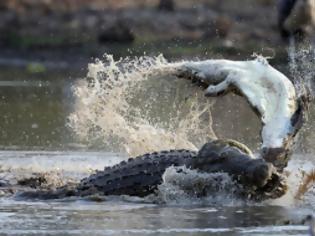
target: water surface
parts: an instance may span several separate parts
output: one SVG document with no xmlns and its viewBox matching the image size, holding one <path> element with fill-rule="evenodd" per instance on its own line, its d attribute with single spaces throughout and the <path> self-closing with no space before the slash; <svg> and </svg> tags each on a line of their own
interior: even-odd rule
<svg viewBox="0 0 315 236">
<path fill-rule="evenodd" d="M 180 204 L 172 202 L 161 205 L 155 204 L 145 199 L 127 197 L 107 198 L 100 202 L 83 199 L 70 199 L 54 201 L 24 201 L 4 196 L 0 201 L 0 235 L 211 235 L 307 235 L 307 227 L 301 223 L 301 219 L 314 211 L 314 204 L 310 201 L 303 202 L 279 201 L 256 204 L 245 204 L 238 201 L 221 204 L 187 202 Z M 122 153 L 98 140 L 92 143 L 78 139 L 68 124 L 68 116 L 76 109 L 72 88 L 80 78 L 85 77 L 85 72 L 76 73 L 76 79 L 64 75 L 69 73 L 59 72 L 43 73 L 31 75 L 22 70 L 6 68 L 0 72 L 0 107 L 1 111 L 0 134 L 0 144 L 2 148 L 0 155 L 1 178 L 15 179 L 22 178 L 33 173 L 48 173 L 61 179 L 77 180 L 90 174 L 92 170 L 99 169 L 112 165 L 126 158 L 126 153 Z M 211 108 L 212 128 L 217 136 L 237 139 L 255 150 L 260 146 L 259 134 L 261 126 L 259 120 L 242 98 L 230 95 L 223 98 L 212 98 L 213 104 Z M 159 93 L 154 95 L 152 100 L 148 100 L 147 95 L 138 94 L 141 98 L 159 106 L 152 106 L 147 114 L 153 116 L 160 115 L 166 122 L 173 108 L 167 104 L 174 104 L 174 92 L 180 84 L 171 85 L 167 88 L 160 83 L 150 83 L 147 88 L 153 91 L 159 89 Z M 312 108 L 309 122 L 301 133 L 300 142 L 293 158 L 302 169 L 309 169 L 313 166 L 312 161 L 314 150 L 313 124 L 312 119 L 315 113 Z M 185 101 L 185 93 L 179 93 L 178 101 Z M 291 177 L 292 185 L 299 184 Z M 137 99 L 130 101 L 137 105 Z"/>
</svg>

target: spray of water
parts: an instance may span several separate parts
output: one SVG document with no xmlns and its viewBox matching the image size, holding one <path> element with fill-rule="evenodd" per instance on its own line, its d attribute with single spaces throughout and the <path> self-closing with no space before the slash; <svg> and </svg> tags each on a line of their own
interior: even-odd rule
<svg viewBox="0 0 315 236">
<path fill-rule="evenodd" d="M 165 170 L 163 177 L 163 183 L 159 186 L 157 198 L 159 202 L 175 205 L 186 205 L 198 204 L 234 206 L 237 205 L 244 204 L 244 199 L 239 199 L 236 194 L 238 187 L 228 174 L 224 173 L 201 173 L 195 170 L 188 169 L 184 167 L 171 167 Z"/>
<path fill-rule="evenodd" d="M 315 95 L 312 83 L 314 83 L 315 73 L 315 50 L 312 46 L 308 44 L 298 45 L 295 42 L 294 38 L 291 38 L 290 44 L 288 52 L 289 56 L 289 67 L 290 73 L 297 91 L 297 95 L 300 97 L 305 95 L 310 96 L 310 99 L 313 100 Z"/>
<path fill-rule="evenodd" d="M 102 146 L 114 151 L 124 151 L 133 156 L 147 152 L 165 149 L 182 148 L 195 149 L 215 135 L 212 129 L 212 120 L 210 109 L 213 104 L 203 96 L 201 90 L 184 81 L 178 80 L 169 76 L 172 68 L 176 68 L 178 64 L 168 63 L 162 56 L 154 57 L 126 58 L 115 61 L 112 56 L 106 54 L 102 60 L 97 60 L 89 65 L 87 77 L 74 85 L 76 100 L 73 112 L 69 118 L 69 125 L 77 137 L 91 145 L 100 142 Z M 192 204 L 194 200 L 198 204 L 202 203 L 211 204 L 223 204 L 230 203 L 234 205 L 237 200 L 233 194 L 233 189 L 237 187 L 228 175 L 221 173 L 209 174 L 201 173 L 183 168 L 180 172 L 174 166 L 165 171 L 163 184 L 159 188 L 159 200 L 167 203 Z M 311 84 L 315 73 L 313 62 L 315 53 L 313 49 L 297 51 L 291 47 L 290 56 L 290 71 L 300 97 L 311 90 Z M 289 186 L 292 186 L 288 194 L 274 203 L 281 203 L 287 206 L 295 202 L 294 198 L 300 182 L 303 177 L 303 171 L 309 170 L 303 164 L 299 169 L 295 160 L 288 169 L 291 174 L 289 178 Z M 49 184 L 58 186 L 64 183 L 64 174 L 59 174 L 59 170 L 52 172 L 46 170 L 50 176 Z M 82 165 L 86 174 L 86 163 L 99 163 L 89 158 Z M 72 173 L 71 180 L 79 181 Z M 308 194 L 314 197 L 312 189 Z M 3 174 L 7 175 L 9 171 L 5 170 Z M 106 164 L 100 163 L 101 168 Z M 25 174 L 19 170 L 24 178 Z"/>
<path fill-rule="evenodd" d="M 81 81 L 74 86 L 76 101 L 74 112 L 69 116 L 69 125 L 79 139 L 91 145 L 100 143 L 109 150 L 127 152 L 130 156 L 158 150 L 180 148 L 195 149 L 210 138 L 214 138 L 214 133 L 211 127 L 212 121 L 210 110 L 211 102 L 204 97 L 200 89 L 192 89 L 188 83 L 180 83 L 172 77 L 165 77 L 172 65 L 165 60 L 163 56 L 154 57 L 126 58 L 115 61 L 112 56 L 106 54 L 102 60 L 96 60 L 95 63 L 89 64 L 87 78 Z"/>
<path fill-rule="evenodd" d="M 313 100 L 315 95 L 313 86 L 315 75 L 315 49 L 309 44 L 297 44 L 292 37 L 288 51 L 289 57 L 289 72 L 295 86 L 297 92 L 297 96 L 301 98 L 307 112 L 309 111 L 311 103 Z M 314 169 L 314 164 L 311 160 L 313 155 L 305 154 L 303 156 L 308 158 L 301 160 L 303 155 L 294 154 L 287 169 L 290 174 L 288 178 L 288 184 L 290 187 L 289 192 L 282 198 L 274 202 L 289 206 L 287 205 L 297 204 L 310 205 L 314 206 L 313 195 L 314 197 L 314 188 L 310 187 L 308 192 L 303 197 L 299 193 L 299 186 L 303 185 L 303 178 Z M 308 122 L 303 124 L 303 128 L 300 132 L 300 137 L 296 141 L 295 149 L 300 152 L 309 153 L 307 146 L 313 146 L 307 143 L 309 138 L 303 136 L 307 133 L 310 134 L 311 127 L 312 123 Z M 305 114 L 307 118 L 311 114 Z M 297 200 L 296 196 L 300 196 Z M 304 201 L 300 201 L 302 197 Z"/>
<path fill-rule="evenodd" d="M 69 119 L 69 125 L 73 130 L 77 137 L 92 145 L 99 141 L 110 150 L 117 151 L 126 151 L 130 156 L 158 150 L 174 148 L 184 148 L 195 149 L 210 137 L 214 137 L 210 109 L 212 104 L 208 100 L 203 98 L 201 90 L 193 87 L 186 82 L 181 83 L 173 78 L 165 75 L 170 74 L 170 69 L 175 68 L 177 64 L 168 63 L 162 56 L 154 57 L 126 58 L 115 61 L 112 56 L 105 55 L 103 60 L 98 60 L 89 65 L 87 78 L 81 81 L 74 86 L 76 98 L 76 106 Z M 296 50 L 293 43 L 289 50 L 290 60 L 289 68 L 299 97 L 308 94 L 313 96 L 311 83 L 315 75 L 314 64 L 315 53 L 312 48 L 300 50 Z M 212 174 L 206 177 L 188 171 L 190 175 L 181 175 L 171 168 L 165 174 L 164 182 L 160 188 L 160 196 L 164 202 L 184 201 L 177 196 L 181 196 L 191 202 L 192 197 L 187 188 L 198 179 L 204 179 L 203 183 L 214 182 L 208 178 L 213 178 Z M 303 178 L 301 169 L 290 168 L 289 186 L 298 186 Z M 294 199 L 297 189 L 293 187 L 286 196 L 275 203 L 283 203 L 288 206 L 296 203 Z M 226 183 L 224 186 L 232 186 Z M 222 197 L 222 191 L 218 195 Z M 215 199 L 212 194 L 211 199 Z"/>
</svg>

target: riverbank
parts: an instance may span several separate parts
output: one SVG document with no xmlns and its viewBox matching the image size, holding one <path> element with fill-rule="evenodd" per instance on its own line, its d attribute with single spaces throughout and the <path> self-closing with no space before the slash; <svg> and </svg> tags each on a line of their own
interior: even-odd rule
<svg viewBox="0 0 315 236">
<path fill-rule="evenodd" d="M 151 4 L 117 6 L 113 4 L 102 7 L 79 8 L 70 10 L 47 9 L 40 5 L 24 11 L 17 7 L 8 9 L 2 8 L 0 16 L 0 65 L 27 66 L 30 62 L 43 63 L 43 67 L 73 67 L 82 68 L 94 58 L 101 57 L 103 53 L 113 54 L 116 58 L 128 56 L 151 55 L 163 54 L 167 59 L 186 58 L 218 58 L 245 59 L 250 57 L 254 52 L 269 56 L 275 56 L 275 60 L 286 61 L 286 55 L 285 46 L 279 37 L 276 25 L 275 3 L 271 1 L 258 1 L 254 3 L 249 0 L 221 2 L 217 0 L 207 1 L 201 1 L 197 4 L 187 0 L 182 2 L 176 2 L 176 7 L 174 11 L 163 11 L 159 10 Z"/>
</svg>

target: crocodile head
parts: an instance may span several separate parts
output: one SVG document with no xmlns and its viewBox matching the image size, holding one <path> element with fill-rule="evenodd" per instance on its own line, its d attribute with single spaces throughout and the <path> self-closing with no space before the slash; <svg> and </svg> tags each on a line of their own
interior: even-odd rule
<svg viewBox="0 0 315 236">
<path fill-rule="evenodd" d="M 275 199 L 280 197 L 284 195 L 287 191 L 287 183 L 285 178 L 282 173 L 278 172 L 276 168 L 272 164 L 267 162 L 262 159 L 256 159 L 251 165 L 253 166 L 251 169 L 250 165 L 247 169 L 248 180 L 250 181 L 249 184 L 242 184 L 243 190 L 243 194 L 249 199 L 257 201 L 262 201 L 268 199 Z"/>
<path fill-rule="evenodd" d="M 253 157 L 249 149 L 245 146 L 233 140 L 215 140 L 204 144 L 198 153 L 197 157 L 191 167 L 203 172 L 224 172 L 230 175 L 239 186 L 240 194 L 246 198 L 258 201 L 273 198 L 273 199 L 278 198 L 286 193 L 287 189 L 286 180 L 273 164 L 267 162 L 263 159 L 258 159 Z"/>
</svg>

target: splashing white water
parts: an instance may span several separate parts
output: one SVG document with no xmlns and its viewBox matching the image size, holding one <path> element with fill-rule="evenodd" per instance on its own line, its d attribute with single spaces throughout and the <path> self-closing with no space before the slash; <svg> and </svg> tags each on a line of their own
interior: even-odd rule
<svg viewBox="0 0 315 236">
<path fill-rule="evenodd" d="M 81 81 L 74 88 L 76 96 L 76 106 L 74 111 L 71 115 L 69 124 L 79 138 L 92 144 L 99 140 L 115 151 L 126 151 L 130 156 L 163 149 L 182 148 L 196 149 L 198 145 L 204 143 L 209 137 L 214 136 L 211 125 L 212 121 L 210 110 L 212 104 L 205 98 L 198 88 L 194 90 L 191 85 L 187 90 L 187 83 L 180 84 L 180 80 L 175 80 L 171 77 L 160 78 L 169 72 L 163 70 L 169 70 L 172 64 L 167 62 L 162 56 L 156 57 L 144 57 L 132 59 L 128 58 L 115 61 L 111 56 L 105 55 L 103 61 L 99 60 L 89 66 L 89 72 L 87 78 Z M 315 75 L 313 62 L 315 53 L 313 49 L 298 51 L 292 50 L 291 54 L 290 69 L 299 96 L 305 94 L 305 90 L 311 91 L 311 84 Z M 160 190 L 166 203 L 171 199 L 179 200 L 173 196 L 181 195 L 191 203 L 191 198 L 171 181 L 182 178 L 171 172 L 165 175 L 174 177 L 165 181 Z M 287 205 L 295 204 L 294 195 L 296 191 L 295 187 L 301 182 L 301 169 L 292 168 L 288 184 L 292 186 L 288 194 L 277 202 Z M 196 175 L 191 173 L 184 178 L 189 178 Z"/>
<path fill-rule="evenodd" d="M 289 65 L 290 73 L 293 79 L 294 84 L 296 88 L 298 96 L 307 95 L 311 96 L 311 99 L 313 99 L 315 94 L 314 93 L 313 86 L 315 75 L 315 49 L 310 45 L 297 45 L 292 37 L 290 44 L 289 51 L 288 50 L 289 56 Z"/>
<path fill-rule="evenodd" d="M 163 183 L 158 188 L 158 200 L 161 202 L 173 205 L 189 205 L 196 204 L 219 205 L 232 206 L 244 204 L 244 199 L 240 199 L 236 197 L 235 193 L 238 187 L 228 174 L 224 173 L 201 173 L 195 170 L 188 169 L 185 167 L 168 167 L 163 176 Z"/>
<path fill-rule="evenodd" d="M 78 138 L 92 145 L 98 141 L 102 142 L 110 151 L 124 151 L 131 155 L 136 155 L 158 150 L 180 148 L 197 149 L 198 146 L 215 136 L 211 126 L 212 122 L 210 110 L 211 103 L 197 89 L 187 88 L 187 83 L 178 84 L 177 80 L 170 78 L 162 78 L 163 74 L 167 74 L 164 70 L 165 65 L 171 66 L 162 56 L 154 57 L 142 57 L 133 59 L 127 58 L 116 61 L 109 55 L 105 55 L 103 61 L 99 60 L 89 65 L 87 79 L 81 81 L 74 86 L 74 90 L 76 97 L 76 104 L 74 112 L 69 116 L 69 125 Z"/>
<path fill-rule="evenodd" d="M 315 191 L 315 186 L 309 189 L 309 190 L 305 195 L 301 196 L 301 199 L 296 197 L 299 191 L 300 184 L 301 185 L 306 174 L 311 172 L 311 170 L 315 168 L 314 162 L 310 161 L 312 155 L 298 154 L 294 154 L 292 158 L 294 159 L 289 162 L 285 172 L 287 176 L 288 191 L 285 195 L 278 199 L 272 200 L 266 202 L 273 205 L 279 205 L 287 207 L 310 207 L 310 209 L 315 209 L 315 203 L 314 199 Z"/>
<path fill-rule="evenodd" d="M 286 170 L 288 174 L 288 183 L 289 189 L 286 195 L 279 199 L 272 201 L 273 204 L 288 206 L 312 206 L 313 210 L 315 206 L 313 199 L 315 192 L 313 187 L 306 194 L 300 202 L 296 197 L 299 187 L 302 183 L 305 174 L 311 172 L 311 170 L 315 168 L 314 162 L 312 162 L 313 156 L 310 152 L 312 152 L 311 148 L 313 141 L 307 139 L 312 139 L 312 135 L 309 137 L 305 136 L 305 133 L 312 134 L 311 129 L 313 124 L 309 122 L 303 123 L 303 128 L 299 132 L 299 136 L 295 141 L 294 153 Z M 310 101 L 314 100 L 314 91 L 313 86 L 315 75 L 315 50 L 310 44 L 296 44 L 294 38 L 292 38 L 288 49 L 289 61 L 289 72 L 294 84 L 298 97 L 307 97 L 306 105 L 310 105 Z M 311 114 L 306 114 L 307 118 Z"/>
<path fill-rule="evenodd" d="M 289 56 L 289 71 L 296 89 L 298 97 L 302 97 L 304 102 L 306 101 L 306 109 L 307 113 L 305 114 L 307 119 L 312 119 L 312 115 L 314 114 L 314 107 L 311 106 L 315 96 L 314 86 L 315 72 L 315 50 L 312 45 L 306 43 L 300 44 L 295 43 L 294 39 L 291 39 L 289 50 L 288 52 Z M 304 122 L 302 129 L 299 133 L 299 138 L 296 143 L 295 148 L 301 151 L 306 152 L 314 152 L 313 143 L 314 138 L 313 133 L 313 124 L 310 122 Z M 308 135 L 304 135 L 305 132 Z"/>
</svg>

